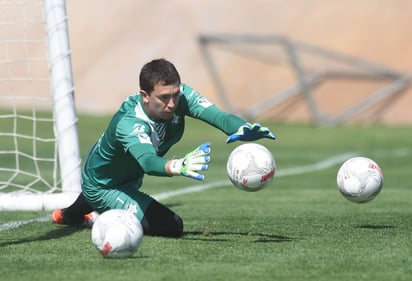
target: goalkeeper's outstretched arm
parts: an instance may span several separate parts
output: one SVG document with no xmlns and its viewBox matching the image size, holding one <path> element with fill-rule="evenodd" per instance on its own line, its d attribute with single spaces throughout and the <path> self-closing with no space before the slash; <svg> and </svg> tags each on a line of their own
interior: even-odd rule
<svg viewBox="0 0 412 281">
<path fill-rule="evenodd" d="M 228 135 L 226 142 L 229 143 L 236 141 L 255 141 L 264 138 L 272 139 L 276 139 L 275 134 L 271 132 L 269 128 L 261 126 L 259 123 L 254 123 L 252 124 L 247 122 L 241 118 L 235 115 L 222 111 L 215 106 L 210 106 L 209 108 L 205 109 L 199 117 L 202 120 L 206 122 L 219 129 Z"/>
</svg>

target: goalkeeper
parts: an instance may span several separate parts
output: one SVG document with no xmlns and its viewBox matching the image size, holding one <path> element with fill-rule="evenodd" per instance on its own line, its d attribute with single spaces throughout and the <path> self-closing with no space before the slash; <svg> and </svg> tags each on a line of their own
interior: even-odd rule
<svg viewBox="0 0 412 281">
<path fill-rule="evenodd" d="M 203 172 L 207 170 L 211 151 L 209 142 L 203 143 L 180 159 L 167 159 L 163 157 L 171 147 L 179 141 L 183 135 L 185 124 L 184 120 L 186 116 L 201 120 L 219 129 L 228 135 L 227 142 L 239 141 L 252 141 L 262 138 L 275 139 L 274 133 L 256 123 L 252 125 L 237 116 L 223 112 L 192 88 L 181 82 L 179 74 L 173 64 L 164 59 L 155 59 L 143 66 L 139 77 L 140 91 L 126 99 L 111 120 L 106 130 L 88 154 L 82 173 L 82 192 L 71 206 L 66 208 L 54 210 L 52 214 L 52 221 L 57 224 L 78 225 L 93 222 L 93 211 L 100 213 L 110 209 L 125 209 L 134 214 L 142 224 L 145 235 L 176 237 L 183 235 L 183 221 L 181 217 L 149 195 L 139 190 L 142 185 L 144 174 L 159 176 L 183 176 L 200 181 L 204 179 Z"/>
</svg>

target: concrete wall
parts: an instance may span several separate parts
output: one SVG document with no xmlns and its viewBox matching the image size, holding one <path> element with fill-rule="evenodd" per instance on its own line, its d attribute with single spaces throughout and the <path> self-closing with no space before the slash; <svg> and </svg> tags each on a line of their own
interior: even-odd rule
<svg viewBox="0 0 412 281">
<path fill-rule="evenodd" d="M 183 80 L 220 106 L 222 106 L 201 56 L 197 39 L 198 34 L 218 33 L 243 34 L 277 34 L 380 64 L 401 72 L 412 72 L 412 41 L 410 33 L 412 26 L 412 0 L 350 0 L 346 1 L 330 0 L 196 0 L 171 0 L 159 1 L 125 0 L 114 1 L 104 0 L 67 0 L 77 104 L 79 112 L 110 113 L 117 109 L 121 101 L 128 95 L 138 90 L 138 74 L 142 65 L 153 58 L 164 57 L 174 62 L 181 74 Z M 270 76 L 265 75 L 265 65 L 251 65 L 250 69 L 237 65 L 237 61 L 233 58 L 219 61 L 223 76 L 234 93 L 247 100 L 260 95 L 270 95 L 274 89 L 290 85 L 284 68 Z M 409 90 L 380 110 L 379 117 L 374 121 L 384 123 L 412 123 L 412 114 L 409 108 L 412 103 L 412 91 Z M 356 94 L 364 85 L 358 88 L 339 83 L 323 85 L 323 92 L 318 97 L 327 114 L 334 114 L 335 104 L 341 104 L 346 93 Z M 303 101 L 296 100 L 293 111 L 275 108 L 266 113 L 267 117 L 295 121 L 310 120 L 310 115 Z M 336 94 L 328 96 L 328 92 Z"/>
</svg>

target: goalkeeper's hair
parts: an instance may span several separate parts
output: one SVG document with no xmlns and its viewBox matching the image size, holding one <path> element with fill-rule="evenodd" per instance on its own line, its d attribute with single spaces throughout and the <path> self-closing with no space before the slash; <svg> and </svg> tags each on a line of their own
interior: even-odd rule
<svg viewBox="0 0 412 281">
<path fill-rule="evenodd" d="M 180 76 L 177 70 L 174 65 L 170 62 L 163 58 L 155 59 L 145 64 L 141 70 L 139 78 L 140 89 L 144 91 L 149 94 L 154 90 L 154 86 L 159 83 L 163 85 L 179 85 L 181 81 Z"/>
</svg>

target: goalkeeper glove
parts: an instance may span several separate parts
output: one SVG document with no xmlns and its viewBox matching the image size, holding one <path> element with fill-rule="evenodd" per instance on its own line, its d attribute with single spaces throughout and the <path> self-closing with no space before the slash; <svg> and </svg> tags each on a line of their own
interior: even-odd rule
<svg viewBox="0 0 412 281">
<path fill-rule="evenodd" d="M 207 162 L 208 164 L 210 161 L 210 142 L 206 142 L 195 149 L 191 152 L 186 154 L 184 158 L 178 159 L 173 159 L 170 165 L 170 170 L 173 175 L 182 175 L 193 179 L 200 180 L 204 180 L 204 176 L 197 171 L 206 171 L 208 168 Z"/>
<path fill-rule="evenodd" d="M 230 143 L 238 140 L 243 141 L 254 141 L 259 139 L 264 138 L 276 139 L 276 136 L 266 127 L 261 127 L 260 123 L 249 124 L 251 123 L 246 123 L 239 127 L 239 128 L 237 132 L 229 136 L 225 142 Z"/>
</svg>

